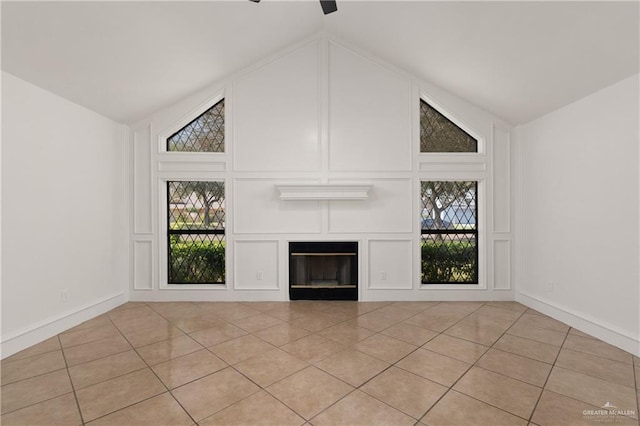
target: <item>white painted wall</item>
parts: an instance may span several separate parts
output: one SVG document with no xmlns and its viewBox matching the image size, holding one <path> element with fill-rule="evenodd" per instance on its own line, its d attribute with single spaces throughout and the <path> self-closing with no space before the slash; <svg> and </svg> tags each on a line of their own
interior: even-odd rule
<svg viewBox="0 0 640 426">
<path fill-rule="evenodd" d="M 319 59 L 317 43 L 312 43 L 283 56 L 278 60 L 264 65 L 259 72 L 248 73 L 235 80 L 233 103 L 234 113 L 234 170 L 251 171 L 298 171 L 319 170 L 319 132 L 320 126 L 318 113 L 319 81 Z M 253 123 L 249 127 L 242 123 Z M 289 160 L 296 157 L 296 161 Z"/>
<path fill-rule="evenodd" d="M 640 354 L 639 197 L 639 76 L 635 75 L 525 125 L 518 129 L 521 169 L 521 251 L 519 286 L 519 299 L 576 327 L 635 353 Z"/>
<path fill-rule="evenodd" d="M 123 148 L 126 133 L 124 126 L 3 72 L 2 79 L 2 357 L 7 356 L 126 301 L 128 276 L 128 219 L 126 214 Z M 63 301 L 60 294 L 67 290 L 68 300 Z"/>
<path fill-rule="evenodd" d="M 289 241 L 320 240 L 359 241 L 360 300 L 512 300 L 514 295 L 511 283 L 510 166 L 510 127 L 486 112 L 352 46 L 328 37 L 321 36 L 308 39 L 140 121 L 132 127 L 133 186 L 132 203 L 133 269 L 130 300 L 288 300 L 288 245 Z M 227 285 L 191 287 L 166 285 L 166 249 L 165 184 L 166 180 L 211 179 L 225 180 L 227 200 Z M 421 179 L 479 180 L 480 186 L 480 285 L 471 287 L 420 286 L 420 226 L 419 183 Z M 419 100 L 421 95 L 479 140 L 479 154 L 419 154 Z M 224 96 L 226 152 L 222 154 L 165 153 L 165 137 L 172 134 Z M 369 199 L 354 201 L 281 201 L 276 186 L 297 183 L 372 184 Z"/>
<path fill-rule="evenodd" d="M 409 171 L 411 167 L 412 141 L 411 136 L 412 114 L 411 80 L 407 76 L 397 72 L 337 44 L 330 44 L 328 59 L 329 87 L 329 165 L 331 171 L 366 171 L 371 172 L 398 171 Z"/>
</svg>

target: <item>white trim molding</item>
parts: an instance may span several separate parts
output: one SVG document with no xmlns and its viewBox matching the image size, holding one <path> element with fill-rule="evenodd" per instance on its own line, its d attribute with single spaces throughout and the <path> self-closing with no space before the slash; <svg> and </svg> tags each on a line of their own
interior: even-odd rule
<svg viewBox="0 0 640 426">
<path fill-rule="evenodd" d="M 640 357 L 640 341 L 637 336 L 631 334 L 612 325 L 605 324 L 600 320 L 594 318 L 588 315 L 557 304 L 539 297 L 520 291 L 517 295 L 517 301 L 527 306 L 585 333 L 633 354 Z"/>
<path fill-rule="evenodd" d="M 279 191 L 281 200 L 366 200 L 373 185 L 334 184 L 290 184 L 288 185 L 276 185 L 277 190 Z"/>
<path fill-rule="evenodd" d="M 99 299 L 95 302 L 86 304 L 74 310 L 54 316 L 3 337 L 1 344 L 1 357 L 3 359 L 20 351 L 65 331 L 82 323 L 105 313 L 127 302 L 127 296 L 125 292 L 121 292 L 108 296 Z"/>
</svg>

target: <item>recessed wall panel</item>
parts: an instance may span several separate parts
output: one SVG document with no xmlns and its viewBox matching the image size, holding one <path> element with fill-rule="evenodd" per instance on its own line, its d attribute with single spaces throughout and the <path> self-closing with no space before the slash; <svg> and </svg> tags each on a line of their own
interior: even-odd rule
<svg viewBox="0 0 640 426">
<path fill-rule="evenodd" d="M 357 200 L 349 201 L 345 200 L 329 202 L 329 231 L 333 233 L 349 232 L 411 232 L 412 209 L 411 188 L 411 179 L 372 179 L 366 181 L 330 181 L 334 183 L 372 183 L 368 198 L 364 200 Z"/>
<path fill-rule="evenodd" d="M 134 233 L 151 233 L 152 226 L 151 189 L 151 154 L 149 142 L 149 128 L 142 131 L 135 131 L 133 134 L 133 160 L 134 164 L 133 173 L 133 195 Z"/>
<path fill-rule="evenodd" d="M 233 205 L 234 231 L 240 234 L 245 233 L 262 234 L 285 233 L 316 233 L 320 231 L 320 210 L 318 201 L 287 201 L 279 199 L 279 192 L 276 188 L 277 184 L 294 183 L 294 181 L 267 179 L 247 178 L 234 180 Z M 296 183 L 304 183 L 307 181 L 295 180 Z"/>
<path fill-rule="evenodd" d="M 135 290 L 151 290 L 152 288 L 153 265 L 152 256 L 152 241 L 133 241 L 133 286 Z"/>
<path fill-rule="evenodd" d="M 277 60 L 261 67 L 238 80 L 235 86 L 233 110 L 235 170 L 247 171 L 288 171 L 317 170 L 319 165 L 319 76 L 318 43 L 311 44 Z"/>
<path fill-rule="evenodd" d="M 402 171 L 409 170 L 411 166 L 411 88 L 409 79 L 385 67 L 334 44 L 330 44 L 329 66 L 329 164 L 332 171 Z"/>
<path fill-rule="evenodd" d="M 510 232 L 510 147 L 510 136 L 509 132 L 496 127 L 494 132 L 493 153 L 493 231 L 506 233 Z"/>
<path fill-rule="evenodd" d="M 510 241 L 506 240 L 495 240 L 493 243 L 493 288 L 497 290 L 507 290 L 511 289 L 510 276 L 511 263 L 510 258 Z"/>
<path fill-rule="evenodd" d="M 373 289 L 412 289 L 412 240 L 371 240 L 369 243 L 369 282 L 368 288 Z"/>
<path fill-rule="evenodd" d="M 279 288 L 278 283 L 278 241 L 236 241 L 234 261 L 235 269 L 234 288 L 240 290 L 276 290 Z"/>
</svg>

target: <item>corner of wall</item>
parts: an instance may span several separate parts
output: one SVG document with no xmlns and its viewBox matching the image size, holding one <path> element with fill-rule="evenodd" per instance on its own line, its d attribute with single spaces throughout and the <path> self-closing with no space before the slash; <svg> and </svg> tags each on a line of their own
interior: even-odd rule
<svg viewBox="0 0 640 426">
<path fill-rule="evenodd" d="M 640 356 L 640 291 L 640 227 L 637 221 L 640 201 L 640 151 L 637 144 L 640 133 L 638 90 L 638 74 L 622 80 L 524 125 L 514 128 L 513 188 L 516 249 L 513 266 L 517 301 L 608 343 Z M 625 224 L 625 231 L 598 232 L 592 218 L 606 218 L 610 223 Z M 612 199 L 625 200 L 613 213 L 608 203 L 593 203 L 591 195 L 607 192 Z M 607 247 L 598 252 L 590 247 Z"/>
<path fill-rule="evenodd" d="M 3 337 L 0 356 L 3 359 L 20 351 L 54 336 L 86 321 L 105 313 L 128 301 L 126 293 L 122 292 L 108 296 L 70 311 L 43 320 Z"/>
<path fill-rule="evenodd" d="M 103 313 L 127 301 L 128 251 L 128 232 L 127 193 L 128 189 L 126 143 L 128 136 L 128 127 L 23 80 L 2 72 L 3 127 L 2 132 L 3 218 L 4 225 L 2 243 L 5 249 L 2 254 L 2 358 Z M 38 125 L 33 125 L 33 116 L 39 116 Z"/>
</svg>

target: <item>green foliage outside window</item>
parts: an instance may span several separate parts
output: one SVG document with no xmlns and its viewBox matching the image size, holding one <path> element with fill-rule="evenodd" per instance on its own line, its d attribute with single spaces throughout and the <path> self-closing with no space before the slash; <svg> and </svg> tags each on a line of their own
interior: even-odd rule
<svg viewBox="0 0 640 426">
<path fill-rule="evenodd" d="M 212 283 L 225 283 L 225 248 L 226 244 L 222 241 L 217 240 L 211 241 L 195 241 L 181 242 L 179 235 L 172 235 L 170 238 L 169 275 L 169 283 L 191 284 Z"/>
<path fill-rule="evenodd" d="M 475 242 L 461 241 L 450 241 L 446 242 L 438 241 L 425 241 L 423 240 L 421 244 L 421 283 L 437 284 L 439 283 L 448 284 L 452 283 L 461 284 L 469 283 L 470 284 L 477 283 L 477 248 Z"/>
</svg>

